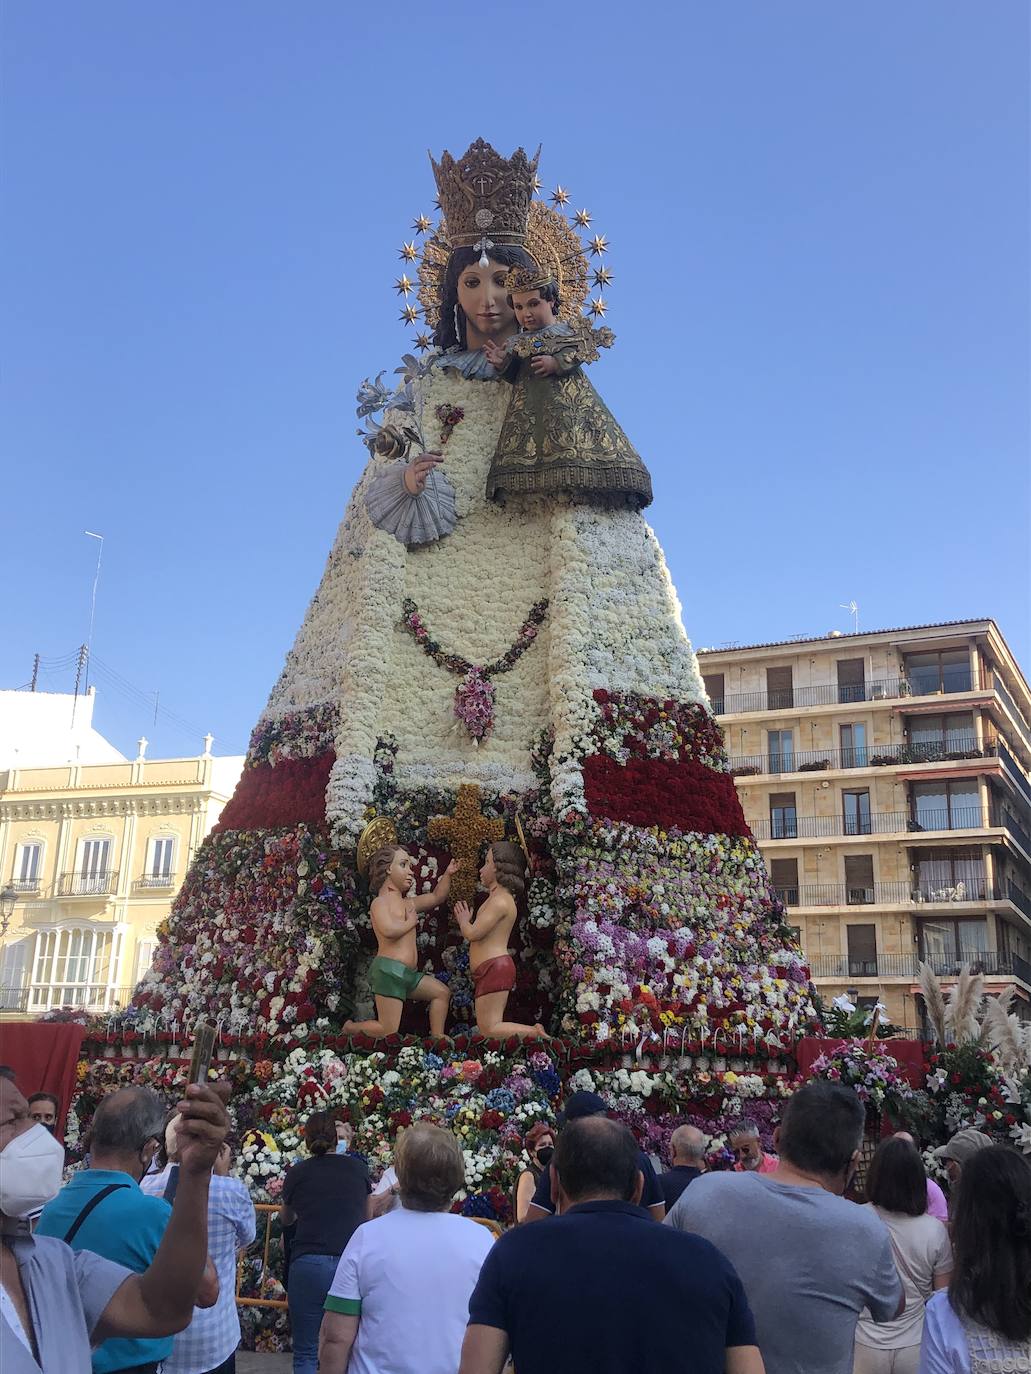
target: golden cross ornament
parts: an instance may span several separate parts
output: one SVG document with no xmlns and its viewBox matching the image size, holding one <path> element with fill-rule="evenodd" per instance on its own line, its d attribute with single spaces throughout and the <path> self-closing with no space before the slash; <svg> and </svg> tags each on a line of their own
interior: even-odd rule
<svg viewBox="0 0 1031 1374">
<path fill-rule="evenodd" d="M 485 817 L 482 813 L 482 791 L 477 785 L 463 783 L 459 786 L 454 813 L 451 817 L 439 816 L 430 819 L 427 828 L 428 840 L 442 840 L 459 866 L 451 882 L 449 903 L 452 907 L 456 901 L 472 902 L 477 888 L 480 850 L 485 843 L 503 840 L 505 831 L 504 823 L 500 820 Z"/>
</svg>

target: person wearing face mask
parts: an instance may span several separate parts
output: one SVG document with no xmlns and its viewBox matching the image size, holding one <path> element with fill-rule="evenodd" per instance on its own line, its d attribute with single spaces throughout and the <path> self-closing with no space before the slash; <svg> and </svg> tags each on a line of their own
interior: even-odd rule
<svg viewBox="0 0 1031 1374">
<path fill-rule="evenodd" d="M 524 1149 L 530 1160 L 530 1166 L 522 1170 L 517 1178 L 514 1196 L 514 1215 L 517 1223 L 523 1222 L 538 1185 L 541 1175 L 548 1167 L 554 1152 L 554 1135 L 552 1126 L 539 1121 L 527 1133 L 524 1139 Z"/>
<path fill-rule="evenodd" d="M 57 1122 L 60 1111 L 60 1103 L 58 1098 L 53 1094 L 46 1092 L 37 1092 L 28 1098 L 29 1117 L 34 1121 L 45 1126 L 52 1134 L 56 1133 Z"/>
<path fill-rule="evenodd" d="M 894 1260 L 890 1233 L 872 1209 L 857 1206 L 842 1197 L 856 1173 L 865 1122 L 865 1108 L 853 1091 L 837 1084 L 813 1080 L 789 1098 L 775 1138 L 780 1159 L 774 1172 L 709 1173 L 693 1181 L 670 1212 L 666 1225 L 707 1238 L 731 1261 L 748 1294 L 766 1374 L 852 1374 L 856 1323 L 865 1307 L 876 1324 L 893 1320 L 905 1310 L 905 1298 Z"/>
<path fill-rule="evenodd" d="M 62 1240 L 32 1232 L 28 1217 L 60 1192 L 64 1150 L 43 1126 L 30 1120 L 25 1099 L 11 1080 L 0 1080 L 0 1366 L 4 1374 L 90 1374 L 90 1348 L 113 1338 L 160 1339 L 185 1328 L 200 1294 L 206 1259 L 208 1185 L 212 1168 L 229 1124 L 223 1104 L 213 1087 L 190 1085 L 180 1106 L 183 1118 L 180 1130 L 182 1178 L 175 1206 L 156 1254 L 142 1274 L 87 1249 L 75 1251 Z M 127 1187 L 132 1187 L 144 1164 L 130 1164 Z M 137 1161 L 145 1156 L 146 1140 L 136 1144 Z M 110 1193 L 93 1211 L 108 1204 Z"/>
<path fill-rule="evenodd" d="M 151 1164 L 163 1133 L 166 1112 L 162 1099 L 150 1088 L 127 1087 L 108 1094 L 97 1107 L 91 1128 L 91 1167 L 74 1174 L 66 1186 L 45 1206 L 36 1233 L 61 1239 L 75 1250 L 89 1250 L 139 1273 L 146 1271 L 157 1251 L 171 1215 L 171 1205 L 163 1199 L 145 1196 L 138 1185 Z M 110 1339 L 93 1352 L 92 1363 L 94 1374 L 149 1374 L 172 1352 L 172 1339 L 168 1337 L 157 1339 Z"/>
</svg>

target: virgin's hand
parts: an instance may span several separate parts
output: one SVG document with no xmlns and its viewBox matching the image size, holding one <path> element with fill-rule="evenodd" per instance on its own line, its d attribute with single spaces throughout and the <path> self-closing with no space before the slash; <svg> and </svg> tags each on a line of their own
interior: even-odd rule
<svg viewBox="0 0 1031 1374">
<path fill-rule="evenodd" d="M 229 1129 L 230 1123 L 221 1096 L 212 1085 L 187 1085 L 185 1098 L 178 1105 L 180 1120 L 177 1126 L 178 1148 L 180 1167 L 188 1173 L 208 1173 L 213 1168 Z"/>
<path fill-rule="evenodd" d="M 534 375 L 539 377 L 553 375 L 557 372 L 557 364 L 555 358 L 551 356 L 540 356 L 532 359 L 530 365 Z"/>
<path fill-rule="evenodd" d="M 442 454 L 437 453 L 424 453 L 406 465 L 403 475 L 404 486 L 410 495 L 416 496 L 422 493 L 425 489 L 428 477 L 435 467 L 443 462 Z"/>
</svg>

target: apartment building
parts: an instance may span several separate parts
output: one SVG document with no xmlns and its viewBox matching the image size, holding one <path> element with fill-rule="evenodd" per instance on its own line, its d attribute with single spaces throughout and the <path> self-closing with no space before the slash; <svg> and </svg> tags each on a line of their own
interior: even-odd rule
<svg viewBox="0 0 1031 1374">
<path fill-rule="evenodd" d="M 60 694 L 0 692 L 0 715 L 17 720 L 18 730 L 5 733 L 20 744 L 0 755 L 0 1014 L 34 1016 L 54 1007 L 73 1006 L 99 1011 L 126 1004 L 134 985 L 150 965 L 159 924 L 165 919 L 195 852 L 217 820 L 242 771 L 242 756 L 213 757 L 209 735 L 201 755 L 183 758 L 147 760 L 145 739 L 139 742 L 137 758 L 129 761 L 91 727 L 93 699 Z"/>
<path fill-rule="evenodd" d="M 1031 691 L 995 621 L 985 619 L 701 651 L 698 656 L 713 709 L 722 725 L 743 808 L 825 999 L 845 992 L 860 1005 L 883 1001 L 893 1022 L 916 1030 L 922 1023 L 916 965 L 925 958 L 947 983 L 965 961 L 984 971 L 989 992 L 1015 984 L 1020 1015 L 1031 1014 Z"/>
</svg>

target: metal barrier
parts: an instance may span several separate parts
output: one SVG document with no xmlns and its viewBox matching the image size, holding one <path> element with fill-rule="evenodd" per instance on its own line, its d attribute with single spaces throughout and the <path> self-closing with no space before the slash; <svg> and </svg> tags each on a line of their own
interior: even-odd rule
<svg viewBox="0 0 1031 1374">
<path fill-rule="evenodd" d="M 246 1269 L 249 1262 L 253 1262 L 255 1248 L 261 1246 L 261 1260 L 257 1278 L 257 1287 L 260 1294 L 270 1282 L 282 1285 L 280 1280 L 270 1273 L 269 1254 L 273 1238 L 272 1229 L 278 1217 L 279 1206 L 275 1204 L 255 1203 L 255 1211 L 259 1225 L 256 1240 L 238 1256 L 235 1300 L 238 1306 L 258 1307 L 284 1311 L 288 1305 L 286 1299 L 274 1298 L 266 1296 L 245 1296 L 242 1290 L 246 1281 Z"/>
</svg>

